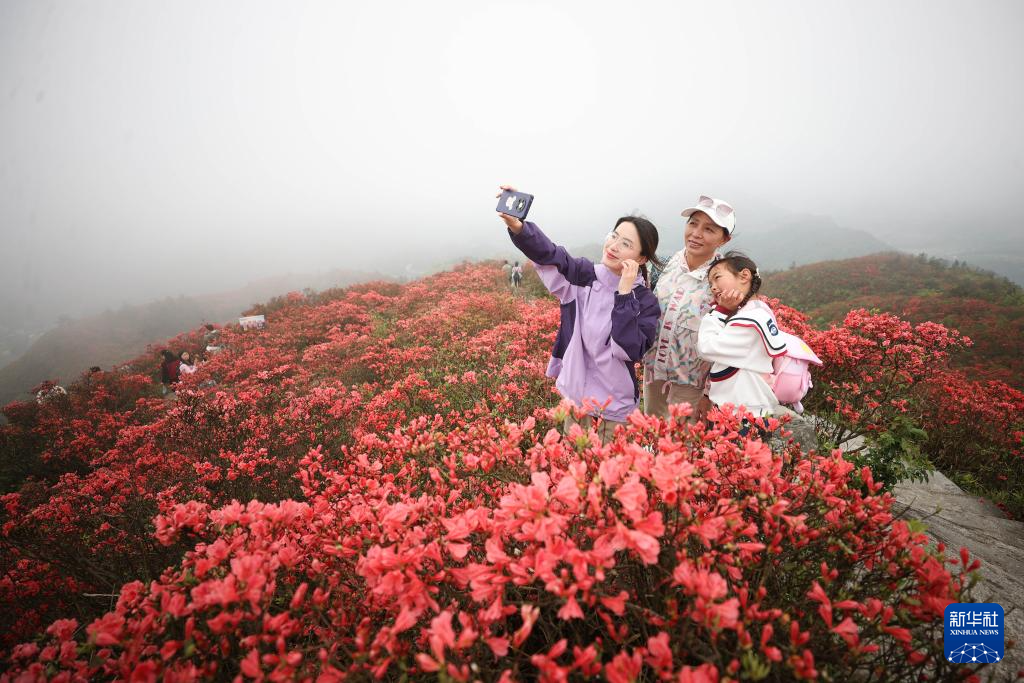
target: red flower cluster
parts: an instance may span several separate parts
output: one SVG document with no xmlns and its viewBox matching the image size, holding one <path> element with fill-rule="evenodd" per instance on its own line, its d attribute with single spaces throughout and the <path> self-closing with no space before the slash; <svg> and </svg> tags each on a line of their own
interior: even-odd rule
<svg viewBox="0 0 1024 683">
<path fill-rule="evenodd" d="M 457 424 L 487 413 L 524 418 L 532 405 L 549 404 L 554 398 L 541 355 L 557 324 L 557 311 L 545 302 L 529 302 L 499 295 L 491 268 L 463 268 L 403 287 L 381 282 L 307 297 L 284 297 L 272 303 L 269 329 L 249 333 L 232 326 L 221 331 L 217 344 L 225 348 L 179 382 L 176 403 L 160 399 L 157 350 L 114 372 L 90 374 L 68 388 L 68 395 L 43 403 L 12 403 L 3 409 L 10 423 L 0 427 L 0 477 L 6 489 L 0 520 L 0 644 L 9 646 L 33 635 L 52 619 L 71 613 L 87 619 L 104 612 L 122 583 L 154 579 L 192 546 L 188 540 L 166 548 L 153 536 L 153 516 L 189 500 L 217 506 L 236 500 L 278 501 L 302 495 L 295 473 L 309 449 L 320 445 L 335 452 L 366 434 L 385 433 L 421 414 L 441 416 L 445 424 Z M 202 349 L 203 328 L 168 343 L 174 349 Z"/>
<path fill-rule="evenodd" d="M 922 408 L 922 421 L 928 432 L 928 454 L 934 464 L 941 469 L 966 475 L 982 485 L 984 489 L 1006 513 L 1008 517 L 1024 519 L 1024 393 L 1000 381 L 973 382 L 966 379 L 961 371 L 939 371 L 930 376 L 925 386 L 926 395 Z"/>
<path fill-rule="evenodd" d="M 563 408 L 515 424 L 484 418 L 460 427 L 422 417 L 382 438 L 367 434 L 338 460 L 315 448 L 300 462 L 303 501 L 233 503 L 217 508 L 193 501 L 176 505 L 156 519 L 157 537 L 169 545 L 185 534 L 199 541 L 179 565 L 152 582 L 126 584 L 115 608 L 79 633 L 65 621 L 54 625 L 43 641 L 16 647 L 10 664 L 30 676 L 65 672 L 72 677 L 131 676 L 286 678 L 320 676 L 330 679 L 443 671 L 450 679 L 563 680 L 571 674 L 603 674 L 611 680 L 633 680 L 643 671 L 660 678 L 713 681 L 775 672 L 784 677 L 815 678 L 823 671 L 843 679 L 881 667 L 900 678 L 927 671 L 939 678 L 954 676 L 932 635 L 946 605 L 962 598 L 969 568 L 927 550 L 926 538 L 891 517 L 889 496 L 863 494 L 840 454 L 807 456 L 738 436 L 736 415 L 718 414 L 714 429 L 637 416 L 605 446 L 576 427 L 563 436 L 550 427 L 565 413 Z M 856 478 L 876 488 L 866 470 Z"/>
<path fill-rule="evenodd" d="M 551 302 L 519 299 L 504 292 L 492 266 L 469 266 L 403 287 L 381 284 L 277 300 L 261 331 L 224 330 L 222 351 L 181 382 L 176 403 L 164 402 L 137 379 L 111 373 L 112 405 L 8 405 L 2 447 L 43 453 L 79 419 L 121 426 L 90 430 L 95 441 L 49 479 L 34 469 L 16 492 L 4 497 L 2 616 L 9 625 L 4 680 L 120 678 L 362 679 L 425 675 L 460 680 L 566 680 L 569 676 L 705 681 L 771 677 L 852 679 L 882 671 L 893 678 L 955 679 L 971 673 L 947 663 L 935 634 L 947 604 L 965 599 L 976 562 L 965 556 L 951 560 L 891 514 L 891 501 L 866 470 L 858 471 L 838 453 L 806 454 L 776 438 L 769 444 L 739 435 L 741 415 L 715 411 L 712 423 L 689 426 L 680 411 L 667 421 L 638 415 L 606 445 L 578 427 L 559 432 L 568 407 L 544 409 L 556 400 L 543 371 L 559 311 Z M 90 595 L 118 593 L 113 610 Z M 155 360 L 134 363 L 153 373 Z"/>
<path fill-rule="evenodd" d="M 862 435 L 869 446 L 902 419 L 920 427 L 928 435 L 922 449 L 934 465 L 969 484 L 980 483 L 984 491 L 1002 505 L 1010 517 L 1024 518 L 1024 394 L 1001 381 L 972 381 L 961 371 L 948 369 L 947 356 L 970 346 L 971 341 L 953 330 L 928 322 L 913 325 L 891 314 L 871 314 L 863 310 L 850 311 L 843 324 L 821 332 L 808 326 L 804 316 L 790 308 L 776 305 L 780 323 L 808 341 L 825 363 L 813 372 L 815 387 L 804 402 L 810 412 L 829 421 L 820 432 L 831 444 Z"/>
</svg>

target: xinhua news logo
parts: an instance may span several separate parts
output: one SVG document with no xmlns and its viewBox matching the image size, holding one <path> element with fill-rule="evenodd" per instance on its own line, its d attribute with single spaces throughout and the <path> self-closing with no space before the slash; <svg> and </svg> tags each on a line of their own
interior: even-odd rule
<svg viewBox="0 0 1024 683">
<path fill-rule="evenodd" d="M 947 660 L 953 663 L 996 663 L 1002 660 L 1004 653 L 1004 610 L 998 603 L 955 603 L 947 606 L 945 610 L 944 648 Z"/>
</svg>

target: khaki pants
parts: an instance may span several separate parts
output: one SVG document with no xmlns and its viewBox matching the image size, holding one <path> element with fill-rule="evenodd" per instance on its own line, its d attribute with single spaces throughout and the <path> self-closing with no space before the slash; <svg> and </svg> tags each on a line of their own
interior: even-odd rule
<svg viewBox="0 0 1024 683">
<path fill-rule="evenodd" d="M 621 422 L 605 419 L 604 418 L 596 431 L 603 444 L 609 442 L 614 436 L 615 426 L 620 425 L 625 426 L 626 422 Z M 594 419 L 591 415 L 585 416 L 577 422 L 572 415 L 566 417 L 563 426 L 564 432 L 567 433 L 573 424 L 578 424 L 585 432 L 593 427 Z"/>
<path fill-rule="evenodd" d="M 644 414 L 655 415 L 667 420 L 669 416 L 668 405 L 675 403 L 690 403 L 694 409 L 694 415 L 690 417 L 691 422 L 695 420 L 695 416 L 698 404 L 703 395 L 702 389 L 696 386 L 671 383 L 667 394 L 663 392 L 666 381 L 662 380 L 653 380 L 649 381 L 645 380 L 643 386 Z"/>
</svg>

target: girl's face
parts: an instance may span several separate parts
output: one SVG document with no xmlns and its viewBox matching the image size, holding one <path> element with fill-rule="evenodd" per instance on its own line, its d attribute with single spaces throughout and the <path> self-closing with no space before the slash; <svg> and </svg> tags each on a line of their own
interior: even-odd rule
<svg viewBox="0 0 1024 683">
<path fill-rule="evenodd" d="M 710 259 L 717 249 L 727 242 L 730 238 L 726 231 L 715 223 L 706 213 L 698 211 L 690 216 L 684 231 L 684 238 L 687 255 L 700 262 Z"/>
<path fill-rule="evenodd" d="M 721 264 L 712 268 L 708 276 L 712 292 L 718 301 L 722 293 L 736 290 L 741 292 L 744 296 L 750 291 L 752 276 L 749 270 L 745 269 L 738 274 L 733 273 L 725 264 Z"/>
<path fill-rule="evenodd" d="M 181 357 L 182 360 L 186 362 L 190 362 L 191 360 L 191 356 L 189 352 L 184 352 Z"/>
<path fill-rule="evenodd" d="M 612 230 L 607 236 L 604 244 L 602 264 L 615 273 L 620 273 L 622 269 L 622 262 L 631 259 L 642 265 L 648 259 L 641 255 L 641 247 L 638 230 L 632 222 L 625 221 Z"/>
</svg>

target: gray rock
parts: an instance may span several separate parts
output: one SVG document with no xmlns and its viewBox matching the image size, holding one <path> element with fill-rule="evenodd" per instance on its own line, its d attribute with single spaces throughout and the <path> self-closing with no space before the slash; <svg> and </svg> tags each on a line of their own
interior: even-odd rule
<svg viewBox="0 0 1024 683">
<path fill-rule="evenodd" d="M 996 602 L 1002 606 L 1006 615 L 1004 633 L 1007 641 L 1016 640 L 1016 648 L 1007 650 L 1003 661 L 986 667 L 981 672 L 982 679 L 992 681 L 1013 680 L 1018 670 L 1024 668 L 1024 551 L 1024 523 L 1007 519 L 993 503 L 967 494 L 941 473 L 934 471 L 926 482 L 900 484 L 893 489 L 896 500 L 893 512 L 904 517 L 921 520 L 927 527 L 927 534 L 937 542 L 945 543 L 947 555 L 956 556 L 961 547 L 966 547 L 973 558 L 981 559 L 980 580 L 974 589 L 972 597 L 975 602 Z"/>
<path fill-rule="evenodd" d="M 789 415 L 793 420 L 785 427 L 791 434 L 790 439 L 800 446 L 801 450 L 805 452 L 818 449 L 818 442 L 815 430 L 815 424 L 813 419 L 807 416 L 801 415 L 783 406 L 782 413 L 776 416 Z"/>
<path fill-rule="evenodd" d="M 986 681 L 1013 681 L 1019 670 L 1024 670 L 1024 523 L 1007 519 L 1000 509 L 991 502 L 966 493 L 940 472 L 934 471 L 925 482 L 908 482 L 894 487 L 894 514 L 903 518 L 920 520 L 926 527 L 926 533 L 936 543 L 945 543 L 947 557 L 957 557 L 962 546 L 967 548 L 972 558 L 981 559 L 980 579 L 973 589 L 971 596 L 974 602 L 995 602 L 1003 607 L 1005 615 L 1004 630 L 1006 641 L 1015 641 L 1015 647 L 1007 650 L 1003 661 L 983 668 L 979 676 Z M 792 439 L 805 451 L 818 448 L 815 417 L 789 412 L 793 420 L 788 426 Z M 856 437 L 840 445 L 845 452 L 864 446 L 864 438 Z"/>
<path fill-rule="evenodd" d="M 1005 617 L 1004 633 L 1007 642 L 1015 640 L 1015 648 L 1006 650 L 1004 661 L 984 667 L 979 675 L 985 681 L 1013 681 L 1019 670 L 1024 670 L 1024 552 L 1024 523 L 1007 519 L 1000 509 L 991 502 L 966 493 L 940 472 L 934 471 L 925 482 L 907 482 L 894 487 L 894 514 L 903 518 L 920 520 L 926 527 L 926 533 L 936 543 L 945 543 L 947 557 L 957 557 L 961 548 L 967 548 L 972 558 L 981 559 L 980 579 L 972 590 L 973 602 L 994 602 L 1003 606 Z M 798 415 L 790 427 L 797 442 L 817 445 L 814 429 L 816 417 Z M 845 452 L 864 446 L 864 438 L 856 437 L 840 445 Z"/>
</svg>

